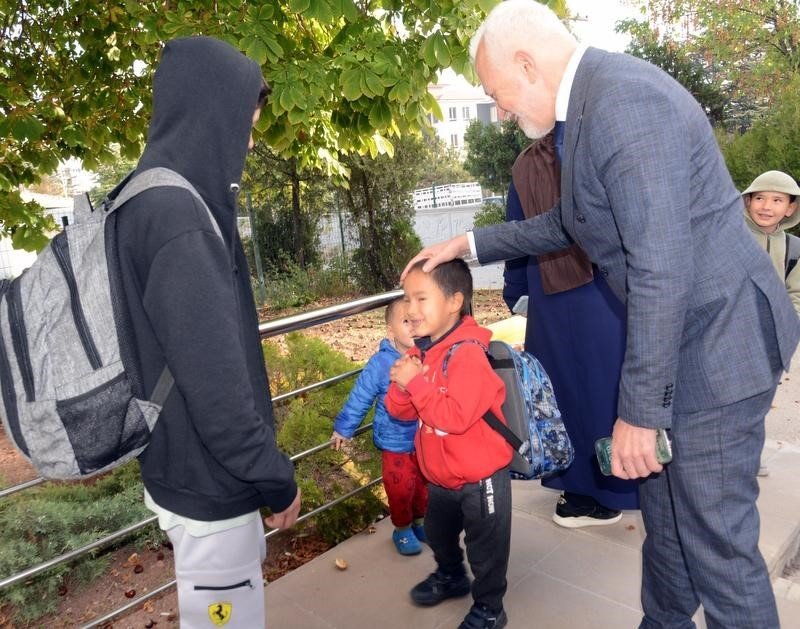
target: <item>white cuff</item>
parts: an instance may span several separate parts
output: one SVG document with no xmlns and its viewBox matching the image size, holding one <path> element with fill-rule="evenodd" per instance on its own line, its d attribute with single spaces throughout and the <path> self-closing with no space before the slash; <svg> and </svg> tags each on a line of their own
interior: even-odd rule
<svg viewBox="0 0 800 629">
<path fill-rule="evenodd" d="M 468 240 L 470 251 L 470 258 L 476 260 L 477 260 L 477 255 L 475 243 L 474 238 L 473 231 L 466 231 L 466 235 Z"/>
</svg>

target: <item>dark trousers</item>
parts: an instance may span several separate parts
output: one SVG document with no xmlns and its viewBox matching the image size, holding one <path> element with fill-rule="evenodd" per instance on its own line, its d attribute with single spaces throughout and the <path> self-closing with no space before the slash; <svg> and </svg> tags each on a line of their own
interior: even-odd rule
<svg viewBox="0 0 800 629">
<path fill-rule="evenodd" d="M 643 547 L 642 603 L 645 615 L 640 628 L 688 629 L 695 626 L 691 618 L 702 602 L 708 629 L 777 629 L 779 622 L 769 574 L 758 547 L 759 519 L 756 503 L 759 489 L 756 477 L 765 436 L 764 419 L 774 394 L 773 390 L 725 407 L 674 416 L 672 429 L 673 459 L 660 474 L 648 478 L 640 487 L 641 508 L 647 535 Z"/>
<path fill-rule="evenodd" d="M 476 483 L 470 483 L 457 490 L 448 489 L 429 483 L 429 502 L 425 520 L 425 532 L 439 569 L 445 573 L 458 576 L 466 573 L 463 562 L 464 552 L 460 544 L 460 534 L 464 530 L 467 557 L 473 574 L 472 595 L 474 602 L 496 611 L 503 609 L 502 601 L 507 588 L 506 575 L 510 549 L 511 519 L 511 482 L 508 468 L 504 467 L 488 478 Z"/>
<path fill-rule="evenodd" d="M 428 497 L 427 484 L 419 468 L 416 452 L 398 453 L 382 451 L 382 468 L 383 482 L 388 501 L 391 521 L 396 528 L 404 528 L 410 526 L 413 520 L 423 518 L 426 512 Z"/>
</svg>

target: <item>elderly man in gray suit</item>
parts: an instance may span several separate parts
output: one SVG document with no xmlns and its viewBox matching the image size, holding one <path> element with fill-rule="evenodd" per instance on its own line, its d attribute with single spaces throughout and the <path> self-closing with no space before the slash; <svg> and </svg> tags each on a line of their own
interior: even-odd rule
<svg viewBox="0 0 800 629">
<path fill-rule="evenodd" d="M 702 602 L 708 627 L 767 629 L 780 626 L 770 580 L 758 546 L 757 473 L 764 436 L 764 422 L 782 370 L 786 369 L 800 337 L 800 322 L 767 257 L 745 228 L 741 197 L 730 177 L 705 114 L 689 93 L 660 69 L 631 57 L 580 46 L 551 11 L 533 0 L 509 0 L 496 6 L 473 38 L 471 52 L 481 84 L 498 106 L 514 115 L 527 135 L 537 139 L 555 127 L 557 140 L 563 137 L 560 205 L 535 218 L 476 230 L 423 250 L 409 263 L 428 257 L 425 268 L 471 252 L 482 263 L 554 251 L 577 241 L 627 309 L 627 345 L 619 388 L 618 417 L 612 433 L 612 473 L 623 479 L 642 478 L 641 505 L 647 535 L 643 546 L 642 627 L 694 628 L 692 617 Z M 656 428 L 670 429 L 674 460 L 663 469 L 654 456 Z"/>
</svg>

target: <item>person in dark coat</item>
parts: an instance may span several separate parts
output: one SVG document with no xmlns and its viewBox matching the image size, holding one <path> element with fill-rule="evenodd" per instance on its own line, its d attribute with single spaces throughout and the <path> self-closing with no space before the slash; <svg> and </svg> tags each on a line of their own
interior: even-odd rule
<svg viewBox="0 0 800 629">
<path fill-rule="evenodd" d="M 248 150 L 253 145 L 251 130 L 269 93 L 258 64 L 224 42 L 208 37 L 189 37 L 167 42 L 154 77 L 153 108 L 146 147 L 135 172 L 164 168 L 177 172 L 191 183 L 209 210 L 188 189 L 164 186 L 146 189 L 109 218 L 108 229 L 114 230 L 114 256 L 119 275 L 118 311 L 135 342 L 124 350 L 123 360 L 138 377 L 136 396 L 149 400 L 166 364 L 175 380 L 148 445 L 139 458 L 145 489 L 145 503 L 156 515 L 173 543 L 181 627 L 208 627 L 212 611 L 216 624 L 245 629 L 265 626 L 262 566 L 266 551 L 260 506 L 272 509 L 266 524 L 283 529 L 295 523 L 302 502 L 291 461 L 277 448 L 270 393 L 246 258 L 236 228 L 236 197 Z"/>
<path fill-rule="evenodd" d="M 562 490 L 553 517 L 555 524 L 569 528 L 613 524 L 621 520 L 621 509 L 638 509 L 638 482 L 601 475 L 594 453 L 594 441 L 611 434 L 616 415 L 620 371 L 625 349 L 625 309 L 576 244 L 560 251 L 537 256 L 533 255 L 508 261 L 505 265 L 503 298 L 512 310 L 521 296 L 528 296 L 525 349 L 539 359 L 551 379 L 558 404 L 575 450 L 574 462 L 566 471 L 541 481 L 545 487 Z M 506 208 L 507 221 L 524 220 L 547 211 L 557 203 L 559 196 L 560 169 L 551 133 L 524 150 L 514 163 Z"/>
</svg>

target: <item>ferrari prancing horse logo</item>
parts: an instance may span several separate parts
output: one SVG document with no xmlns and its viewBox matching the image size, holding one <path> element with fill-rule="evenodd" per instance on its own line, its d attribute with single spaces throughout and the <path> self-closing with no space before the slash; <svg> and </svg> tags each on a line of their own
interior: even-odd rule
<svg viewBox="0 0 800 629">
<path fill-rule="evenodd" d="M 232 611 L 232 604 L 227 602 L 217 602 L 208 606 L 208 610 L 209 616 L 214 625 L 219 626 L 225 625 L 230 619 Z"/>
</svg>

